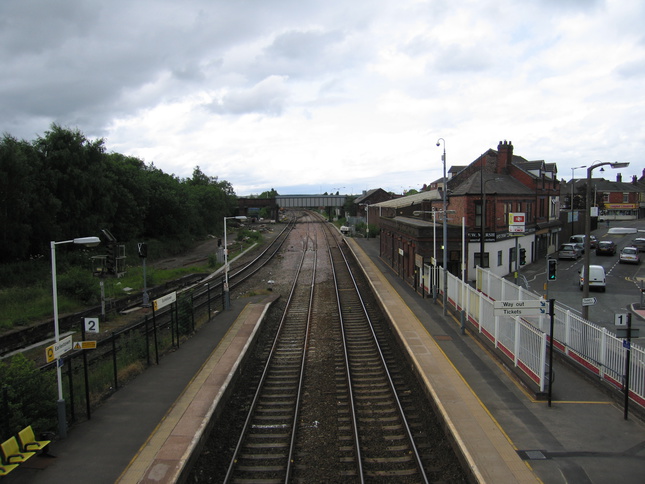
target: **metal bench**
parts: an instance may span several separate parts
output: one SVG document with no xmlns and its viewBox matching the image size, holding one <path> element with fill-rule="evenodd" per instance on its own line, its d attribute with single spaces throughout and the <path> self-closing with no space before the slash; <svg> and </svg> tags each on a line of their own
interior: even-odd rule
<svg viewBox="0 0 645 484">
<path fill-rule="evenodd" d="M 13 464 L 20 464 L 25 462 L 34 455 L 37 453 L 35 452 L 21 452 L 16 438 L 15 436 L 8 439 L 0 445 L 2 453 L 3 466 L 10 466 Z"/>
<path fill-rule="evenodd" d="M 18 464 L 14 464 L 8 465 L 0 464 L 0 476 L 5 476 L 14 469 L 18 467 Z"/>
<path fill-rule="evenodd" d="M 35 435 L 31 426 L 29 426 L 21 430 L 18 434 L 18 439 L 21 452 L 35 452 L 42 451 L 43 454 L 47 454 L 48 450 L 48 446 L 52 440 L 36 440 Z"/>
</svg>

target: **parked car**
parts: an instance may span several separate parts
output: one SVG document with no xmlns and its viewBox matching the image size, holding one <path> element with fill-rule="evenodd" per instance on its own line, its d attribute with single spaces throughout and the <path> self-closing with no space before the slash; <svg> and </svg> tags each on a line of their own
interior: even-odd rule
<svg viewBox="0 0 645 484">
<path fill-rule="evenodd" d="M 615 255 L 617 250 L 614 242 L 606 240 L 599 241 L 595 251 L 596 255 Z"/>
<path fill-rule="evenodd" d="M 635 247 L 625 247 L 620 251 L 619 260 L 620 263 L 626 262 L 627 263 L 632 263 L 639 264 L 640 262 L 639 250 Z"/>
<path fill-rule="evenodd" d="M 572 243 L 577 243 L 582 244 L 583 248 L 584 246 L 585 235 L 583 234 L 581 235 L 575 235 L 571 236 L 569 242 Z M 591 250 L 596 248 L 598 243 L 597 239 L 594 235 L 590 235 L 590 246 Z"/>
<path fill-rule="evenodd" d="M 637 238 L 632 241 L 631 246 L 636 247 L 639 251 L 640 252 L 645 252 L 645 238 Z"/>
<path fill-rule="evenodd" d="M 581 257 L 582 253 L 579 246 L 576 244 L 571 243 L 567 243 L 561 245 L 558 252 L 558 259 L 572 259 L 576 260 Z"/>
<path fill-rule="evenodd" d="M 606 276 L 605 271 L 603 267 L 599 265 L 589 265 L 589 272 L 590 275 L 589 280 L 589 289 L 596 288 L 605 293 L 606 287 Z M 581 271 L 579 271 L 580 276 L 579 281 L 580 290 L 583 290 L 585 273 L 584 266 Z"/>
</svg>

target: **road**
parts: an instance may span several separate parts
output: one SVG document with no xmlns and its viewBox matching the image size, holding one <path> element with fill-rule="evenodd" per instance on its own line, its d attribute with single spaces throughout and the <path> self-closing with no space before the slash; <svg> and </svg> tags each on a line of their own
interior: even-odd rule
<svg viewBox="0 0 645 484">
<path fill-rule="evenodd" d="M 592 249 L 589 264 L 603 266 L 607 275 L 605 292 L 590 289 L 590 297 L 596 297 L 597 303 L 589 307 L 589 319 L 593 322 L 615 332 L 614 317 L 616 313 L 628 313 L 632 304 L 639 304 L 641 300 L 641 286 L 645 284 L 645 253 L 641 253 L 642 263 L 636 264 L 619 264 L 618 253 L 622 247 L 629 246 L 632 239 L 643 236 L 643 234 L 609 234 L 609 228 L 604 226 L 591 233 L 601 240 L 612 240 L 617 246 L 617 253 L 613 256 L 596 256 Z M 554 297 L 558 304 L 570 307 L 575 313 L 580 314 L 582 306 L 582 292 L 579 286 L 579 271 L 583 268 L 583 257 L 576 261 L 558 260 L 557 279 L 549 283 L 548 292 L 549 298 Z M 544 285 L 546 280 L 546 262 L 536 262 L 520 270 L 528 282 L 531 290 L 545 295 Z M 629 221 L 627 222 L 613 222 L 615 226 L 627 227 L 645 230 L 645 223 L 641 221 Z M 645 338 L 645 321 L 636 316 L 632 318 L 632 325 L 641 329 L 641 335 Z"/>
</svg>

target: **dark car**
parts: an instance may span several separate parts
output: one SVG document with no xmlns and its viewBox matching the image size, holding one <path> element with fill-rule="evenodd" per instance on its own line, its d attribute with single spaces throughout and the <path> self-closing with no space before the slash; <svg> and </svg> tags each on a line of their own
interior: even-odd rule
<svg viewBox="0 0 645 484">
<path fill-rule="evenodd" d="M 596 255 L 616 255 L 616 246 L 613 241 L 601 240 L 598 244 L 595 251 Z"/>
</svg>

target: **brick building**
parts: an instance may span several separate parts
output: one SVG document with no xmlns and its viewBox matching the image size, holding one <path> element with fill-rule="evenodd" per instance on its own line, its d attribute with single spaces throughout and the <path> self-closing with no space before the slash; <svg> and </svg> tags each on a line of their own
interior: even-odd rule
<svg viewBox="0 0 645 484">
<path fill-rule="evenodd" d="M 474 267 L 481 265 L 502 276 L 514 272 L 519 253 L 525 254 L 526 262 L 536 261 L 557 249 L 561 224 L 559 220 L 559 184 L 556 165 L 539 161 L 529 161 L 514 154 L 512 142 L 499 142 L 497 150 L 490 149 L 465 167 L 460 166 L 447 181 L 448 239 L 448 270 L 460 276 L 462 260 L 466 260 L 466 279 L 474 279 Z M 389 206 L 381 216 L 381 257 L 411 284 L 419 284 L 419 264 L 427 264 L 437 253 L 437 264 L 442 263 L 442 216 L 435 213 L 436 227 L 432 221 L 432 210 L 442 210 L 443 205 L 441 189 L 400 199 L 394 214 Z M 509 232 L 509 216 L 512 212 L 526 215 L 522 233 Z M 462 244 L 462 229 L 465 233 L 465 248 Z"/>
</svg>

